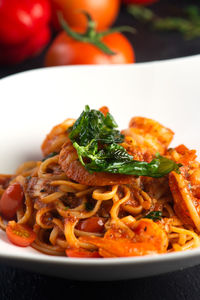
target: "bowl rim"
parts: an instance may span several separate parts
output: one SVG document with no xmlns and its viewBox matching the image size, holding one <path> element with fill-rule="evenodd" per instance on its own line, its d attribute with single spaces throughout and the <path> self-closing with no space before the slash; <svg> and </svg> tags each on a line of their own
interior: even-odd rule
<svg viewBox="0 0 200 300">
<path fill-rule="evenodd" d="M 33 262 L 40 262 L 56 264 L 75 265 L 83 266 L 87 265 L 92 266 L 104 266 L 123 265 L 128 265 L 132 264 L 136 265 L 152 263 L 170 262 L 193 258 L 200 257 L 200 248 L 196 248 L 194 249 L 188 250 L 181 252 L 165 253 L 161 254 L 132 257 L 108 258 L 104 259 L 98 258 L 74 258 L 63 256 L 64 257 L 46 255 L 39 252 L 33 253 L 30 252 L 23 256 L 23 252 L 17 255 L 11 254 L 2 253 L 0 248 L 0 260 L 4 258 L 8 260 L 21 260 Z M 124 65 L 87 65 L 65 66 L 59 66 L 44 68 L 39 68 L 31 70 L 20 72 L 19 73 L 6 76 L 0 79 L 0 87 L 5 83 L 10 80 L 19 79 L 24 76 L 38 73 L 53 72 L 58 72 L 65 69 L 78 71 L 80 69 L 99 69 L 103 70 L 112 69 L 136 69 L 146 67 L 152 67 L 152 66 L 173 64 L 179 62 L 198 61 L 200 65 L 200 54 L 195 55 L 164 60 L 160 60 L 148 62 L 139 63 Z"/>
<path fill-rule="evenodd" d="M 107 64 L 97 65 L 66 65 L 62 66 L 42 67 L 38 68 L 29 70 L 22 71 L 14 74 L 8 75 L 2 78 L 0 78 L 0 83 L 1 83 L 10 79 L 20 78 L 22 76 L 32 74 L 39 72 L 39 73 L 44 72 L 52 72 L 67 69 L 73 70 L 82 69 L 113 69 L 132 69 L 132 68 L 136 69 L 146 67 L 165 65 L 181 62 L 185 62 L 194 60 L 198 60 L 198 58 L 200 62 L 200 54 L 197 54 L 188 56 L 181 57 L 168 59 L 143 62 L 128 64 L 117 64 L 111 65 Z"/>
</svg>

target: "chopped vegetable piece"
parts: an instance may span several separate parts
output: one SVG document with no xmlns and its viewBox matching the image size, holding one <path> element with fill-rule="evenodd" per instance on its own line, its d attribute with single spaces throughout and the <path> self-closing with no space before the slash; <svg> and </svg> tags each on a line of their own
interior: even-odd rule
<svg viewBox="0 0 200 300">
<path fill-rule="evenodd" d="M 102 233 L 104 230 L 104 221 L 106 220 L 100 217 L 93 217 L 83 220 L 80 221 L 77 226 L 77 229 L 83 231 L 87 232 Z"/>
<path fill-rule="evenodd" d="M 152 211 L 143 218 L 146 218 L 154 220 L 161 220 L 162 218 L 162 212 L 160 211 Z"/>
<path fill-rule="evenodd" d="M 14 244 L 18 246 L 25 247 L 29 246 L 36 238 L 36 235 L 34 231 L 26 225 L 19 224 L 14 221 L 10 221 L 7 226 L 6 229 L 6 233 L 9 240 Z"/>
</svg>

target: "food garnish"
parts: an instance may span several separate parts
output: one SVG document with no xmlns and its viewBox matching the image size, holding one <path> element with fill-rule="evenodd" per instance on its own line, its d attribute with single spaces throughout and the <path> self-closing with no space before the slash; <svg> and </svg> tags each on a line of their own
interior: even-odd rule
<svg viewBox="0 0 200 300">
<path fill-rule="evenodd" d="M 143 161 L 134 160 L 134 157 L 127 152 L 127 150 L 120 145 L 124 141 L 124 137 L 117 128 L 118 127 L 112 115 L 109 113 L 105 116 L 99 110 L 92 110 L 87 106 L 75 123 L 69 136 L 77 152 L 81 164 L 90 172 L 105 172 L 139 176 L 160 177 L 164 176 L 172 171 L 176 171 L 178 172 L 180 165 L 169 159 L 158 154 L 156 154 L 154 159 L 150 163 Z"/>
</svg>

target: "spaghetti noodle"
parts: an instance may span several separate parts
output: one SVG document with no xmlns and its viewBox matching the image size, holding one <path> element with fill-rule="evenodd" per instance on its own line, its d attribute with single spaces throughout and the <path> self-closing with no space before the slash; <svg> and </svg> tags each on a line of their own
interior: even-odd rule
<svg viewBox="0 0 200 300">
<path fill-rule="evenodd" d="M 13 175 L 0 175 L 0 226 L 7 234 L 11 242 L 20 246 L 29 245 L 41 252 L 51 255 L 65 255 L 73 257 L 85 257 L 92 258 L 136 256 L 182 251 L 200 246 L 200 166 L 194 150 L 189 150 L 183 144 L 173 149 L 168 147 L 173 137 L 173 132 L 155 121 L 146 118 L 136 117 L 131 120 L 128 129 L 122 131 L 124 138 L 119 144 L 137 163 L 142 162 L 150 164 L 159 152 L 165 158 L 179 166 L 179 170 L 172 170 L 160 177 L 144 175 L 136 175 L 105 171 L 101 172 L 87 170 L 88 158 L 83 158 L 81 163 L 80 149 L 70 137 L 70 133 L 74 127 L 75 119 L 68 119 L 54 127 L 46 137 L 42 145 L 43 159 L 39 161 L 24 162 Z M 101 115 L 108 115 L 108 109 L 104 107 L 100 109 Z M 29 239 L 32 233 L 35 238 L 24 244 L 20 241 Z M 20 187 L 23 193 L 22 200 L 19 199 Z"/>
</svg>

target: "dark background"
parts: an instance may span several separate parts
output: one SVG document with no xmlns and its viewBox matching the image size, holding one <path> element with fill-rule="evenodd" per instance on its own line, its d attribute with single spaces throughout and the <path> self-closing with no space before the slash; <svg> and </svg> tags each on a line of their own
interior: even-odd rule
<svg viewBox="0 0 200 300">
<path fill-rule="evenodd" d="M 185 40 L 180 33 L 174 32 L 156 32 L 151 29 L 149 25 L 145 25 L 140 22 L 135 21 L 133 17 L 126 12 L 126 8 L 122 7 L 120 14 L 114 26 L 127 25 L 135 27 L 137 31 L 137 34 L 124 33 L 131 42 L 134 48 L 136 57 L 136 62 L 147 62 L 151 61 L 169 59 L 193 55 L 200 53 L 200 37 L 190 40 Z M 159 2 L 149 7 L 157 14 L 162 17 L 169 16 L 182 16 L 181 12 L 185 6 L 194 4 L 200 8 L 200 0 L 160 0 Z M 0 78 L 8 75 L 32 69 L 43 67 L 44 58 L 48 47 L 39 56 L 29 60 L 19 65 L 11 67 L 0 67 Z"/>
<path fill-rule="evenodd" d="M 115 282 L 80 282 L 41 275 L 10 267 L 0 264 L 0 300 L 9 299 L 54 299 L 58 298 L 73 299 L 127 299 L 125 300 L 134 299 L 163 300 L 168 299 L 179 300 L 200 299 L 200 266 L 195 267 L 181 271 L 149 278 Z M 120 15 L 116 22 L 116 25 L 133 25 L 137 30 L 137 35 L 126 34 L 135 49 L 136 59 L 137 62 L 143 62 L 168 59 L 198 54 L 200 53 L 200 38 L 196 38 L 192 40 L 185 40 L 178 32 L 162 33 L 154 32 L 148 26 L 135 21 L 131 16 L 127 14 L 125 8 L 122 8 Z M 163 16 L 172 15 L 175 11 L 178 12 L 187 4 L 194 4 L 200 6 L 199 0 L 195 1 L 189 0 L 173 0 L 169 1 L 161 0 L 160 2 L 153 5 L 152 8 L 158 15 Z M 22 71 L 43 67 L 43 61 L 47 49 L 46 48 L 40 56 L 13 67 L 0 67 L 0 78 Z"/>
</svg>

